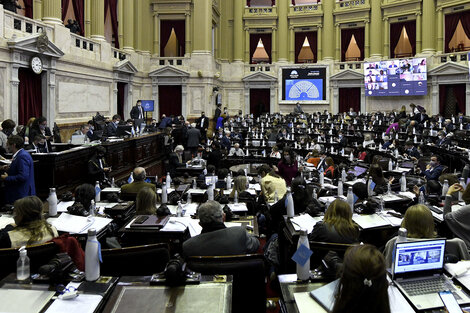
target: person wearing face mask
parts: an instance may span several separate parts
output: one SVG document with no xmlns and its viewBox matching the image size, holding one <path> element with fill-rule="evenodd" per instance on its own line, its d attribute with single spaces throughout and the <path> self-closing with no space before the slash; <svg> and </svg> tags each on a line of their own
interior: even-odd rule
<svg viewBox="0 0 470 313">
<path fill-rule="evenodd" d="M 35 153 L 47 153 L 46 150 L 46 138 L 42 135 L 37 135 L 31 144 L 26 146 L 25 149 L 31 151 L 32 151 Z"/>
<path fill-rule="evenodd" d="M 408 158 L 408 157 L 412 159 L 415 158 L 416 160 L 420 158 L 421 156 L 418 150 L 414 145 L 412 141 L 407 141 L 405 144 L 405 151 L 406 149 L 404 156 Z"/>
<path fill-rule="evenodd" d="M 344 135 L 342 131 L 339 131 L 338 134 L 338 141 L 339 145 L 338 145 L 340 149 L 343 149 L 347 147 L 348 141 L 346 137 Z"/>
<path fill-rule="evenodd" d="M 241 148 L 240 150 L 240 146 L 239 143 L 235 143 L 233 147 L 230 150 L 228 156 L 237 156 L 241 157 L 245 156 L 245 154 Z"/>
<path fill-rule="evenodd" d="M 283 151 L 281 160 L 277 165 L 277 169 L 280 176 L 286 181 L 286 186 L 290 186 L 293 178 L 298 175 L 298 165 L 293 152 L 290 147 L 285 147 Z"/>
<path fill-rule="evenodd" d="M 1 125 L 2 129 L 2 130 L 0 133 L 0 144 L 5 150 L 7 147 L 7 138 L 11 136 L 16 125 L 14 121 L 10 119 L 6 119 L 8 120 L 3 121 Z"/>
<path fill-rule="evenodd" d="M 200 130 L 201 134 L 201 137 L 204 141 L 206 138 L 206 133 L 209 126 L 209 120 L 205 115 L 205 111 L 201 112 L 201 117 L 196 120 L 196 128 Z"/>
<path fill-rule="evenodd" d="M 438 134 L 438 140 L 436 144 L 438 147 L 446 149 L 444 148 L 446 148 L 451 144 L 451 140 L 450 136 L 446 136 L 444 132 L 443 131 L 439 131 Z"/>
<path fill-rule="evenodd" d="M 89 178 L 88 182 L 93 185 L 95 185 L 96 181 L 99 181 L 100 183 L 107 182 L 107 178 L 106 175 L 111 171 L 111 167 L 107 166 L 105 159 L 106 149 L 101 146 L 97 146 L 93 155 L 88 162 L 88 174 Z"/>
<path fill-rule="evenodd" d="M 141 104 L 141 100 L 138 100 L 136 103 L 136 105 L 132 107 L 131 112 L 130 110 L 130 115 L 131 119 L 143 119 L 144 117 L 144 111 Z"/>
<path fill-rule="evenodd" d="M 426 166 L 426 170 L 420 174 L 423 176 L 428 180 L 438 180 L 444 168 L 441 164 L 441 157 L 437 155 L 432 155 L 430 163 Z"/>
<path fill-rule="evenodd" d="M 120 115 L 117 114 L 112 117 L 112 121 L 108 123 L 107 127 L 106 128 L 107 132 L 107 136 L 114 136 L 116 135 L 117 127 L 118 126 L 121 119 Z"/>
<path fill-rule="evenodd" d="M 217 124 L 218 119 L 221 115 L 221 105 L 222 104 L 218 103 L 217 102 L 215 111 L 214 116 L 214 120 Z"/>
</svg>

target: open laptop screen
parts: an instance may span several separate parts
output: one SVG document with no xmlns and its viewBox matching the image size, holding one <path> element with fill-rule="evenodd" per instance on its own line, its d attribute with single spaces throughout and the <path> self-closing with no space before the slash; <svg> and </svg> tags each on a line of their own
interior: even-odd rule
<svg viewBox="0 0 470 313">
<path fill-rule="evenodd" d="M 396 244 L 394 264 L 394 274 L 401 274 L 420 271 L 439 270 L 443 268 L 445 244 L 446 243 L 445 239 L 435 239 L 437 240 L 413 241 L 401 242 Z"/>
</svg>

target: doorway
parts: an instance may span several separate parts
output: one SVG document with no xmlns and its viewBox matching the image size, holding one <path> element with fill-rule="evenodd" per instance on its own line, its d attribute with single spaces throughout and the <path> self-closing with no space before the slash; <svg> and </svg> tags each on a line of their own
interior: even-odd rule
<svg viewBox="0 0 470 313">
<path fill-rule="evenodd" d="M 463 113 L 463 115 L 466 115 L 466 84 L 453 84 L 451 85 L 439 85 L 439 113 L 446 118 L 449 118 L 459 113 Z"/>
<path fill-rule="evenodd" d="M 250 89 L 250 114 L 251 112 L 256 119 L 259 116 L 263 113 L 270 113 L 270 89 Z"/>
<path fill-rule="evenodd" d="M 19 68 L 18 73 L 19 84 L 18 93 L 18 125 L 25 125 L 31 117 L 38 117 L 43 116 L 42 107 L 42 75 L 45 75 L 45 73 L 39 74 L 35 74 L 31 69 L 27 68 Z"/>
<path fill-rule="evenodd" d="M 118 89 L 117 98 L 117 114 L 121 116 L 121 119 L 125 120 L 124 112 L 125 104 L 125 94 L 126 88 L 127 83 L 119 82 L 117 84 L 117 91 Z"/>
<path fill-rule="evenodd" d="M 359 112 L 360 110 L 361 92 L 361 88 L 339 88 L 339 113 L 348 112 L 349 112 L 350 107 L 351 109 L 352 107 L 354 112 Z"/>
<path fill-rule="evenodd" d="M 167 116 L 178 116 L 182 114 L 182 86 L 180 85 L 170 86 L 172 85 L 158 85 L 158 91 L 159 111 L 160 115 L 164 114 Z"/>
</svg>

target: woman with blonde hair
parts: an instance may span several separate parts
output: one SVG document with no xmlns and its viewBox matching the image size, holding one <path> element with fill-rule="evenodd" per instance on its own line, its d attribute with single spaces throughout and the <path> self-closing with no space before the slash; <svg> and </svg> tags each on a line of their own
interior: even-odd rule
<svg viewBox="0 0 470 313">
<path fill-rule="evenodd" d="M 18 248 L 22 246 L 38 244 L 44 243 L 58 236 L 57 229 L 46 221 L 43 216 L 43 203 L 37 196 L 28 196 L 24 198 L 16 200 L 14 204 L 13 216 L 15 223 L 7 226 L 2 230 L 0 232 L 0 248 Z"/>
<path fill-rule="evenodd" d="M 329 205 L 325 213 L 324 220 L 315 225 L 312 232 L 309 236 L 309 239 L 313 241 L 350 244 L 358 241 L 359 232 L 357 227 L 352 220 L 352 212 L 350 207 L 347 202 L 337 199 Z"/>
<path fill-rule="evenodd" d="M 152 215 L 156 213 L 156 208 L 157 196 L 155 192 L 150 188 L 148 187 L 144 187 L 138 192 L 136 200 L 136 215 Z"/>
<path fill-rule="evenodd" d="M 229 196 L 229 198 L 234 198 L 235 192 L 236 190 L 239 198 L 243 193 L 243 195 L 242 197 L 247 194 L 249 195 L 248 191 L 247 193 L 246 190 L 247 184 L 247 180 L 246 176 L 242 175 L 238 175 L 240 176 L 235 177 L 232 190 Z"/>
<path fill-rule="evenodd" d="M 417 204 L 408 208 L 405 214 L 402 222 L 401 227 L 407 229 L 407 238 L 410 240 L 415 240 L 435 238 L 436 236 L 434 221 L 432 214 L 430 210 L 427 206 L 421 204 Z M 391 267 L 393 259 L 393 252 L 397 238 L 396 236 L 388 241 L 385 247 L 384 253 L 386 261 L 387 268 Z"/>
</svg>

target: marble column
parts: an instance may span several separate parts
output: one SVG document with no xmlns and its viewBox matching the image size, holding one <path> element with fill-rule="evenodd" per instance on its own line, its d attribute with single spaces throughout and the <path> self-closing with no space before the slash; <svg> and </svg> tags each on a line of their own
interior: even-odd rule
<svg viewBox="0 0 470 313">
<path fill-rule="evenodd" d="M 154 27 L 153 42 L 153 55 L 157 57 L 159 56 L 160 52 L 160 45 L 159 41 L 160 35 L 160 23 L 159 14 L 155 12 L 154 11 L 153 20 Z M 154 102 L 157 103 L 159 102 Z"/>
<path fill-rule="evenodd" d="M 435 52 L 436 38 L 436 22 L 435 17 L 436 11 L 435 4 L 435 0 L 423 0 L 422 7 L 423 20 L 422 31 L 422 48 L 421 52 L 425 54 L 431 54 Z"/>
<path fill-rule="evenodd" d="M 295 63 L 295 30 L 293 26 L 289 26 L 289 62 L 294 63 Z"/>
<path fill-rule="evenodd" d="M 194 19 L 193 17 L 194 27 L 198 30 L 194 32 L 194 43 L 193 47 L 194 51 L 202 51 L 210 53 L 212 49 L 212 1 L 204 0 L 194 1 Z"/>
<path fill-rule="evenodd" d="M 369 20 L 365 20 L 364 37 L 365 38 L 364 43 L 364 58 L 369 58 L 371 55 L 371 45 L 370 26 Z"/>
<path fill-rule="evenodd" d="M 278 61 L 283 62 L 287 62 L 288 58 L 288 45 L 285 43 L 288 43 L 288 13 L 290 1 L 285 0 L 283 1 L 281 0 L 276 3 L 278 7 L 278 39 L 279 47 L 278 45 L 279 56 Z M 273 45 L 274 48 L 274 42 Z"/>
<path fill-rule="evenodd" d="M 243 41 L 243 33 L 244 29 L 243 24 L 243 16 L 244 6 L 245 0 L 234 0 L 233 3 L 234 7 L 233 12 L 234 16 L 233 27 L 234 38 L 233 47 L 233 51 L 234 61 L 242 62 L 244 58 Z"/>
<path fill-rule="evenodd" d="M 416 54 L 417 54 L 421 53 L 422 49 L 422 22 L 421 13 L 419 12 L 420 13 L 416 13 Z"/>
<path fill-rule="evenodd" d="M 61 0 L 43 0 L 42 5 L 43 3 L 43 15 L 42 19 L 44 23 L 51 24 L 63 24 L 61 17 L 62 17 L 61 12 Z"/>
<path fill-rule="evenodd" d="M 85 37 L 90 38 L 91 36 L 91 13 L 92 9 L 91 8 L 92 4 L 90 3 L 94 0 L 84 0 L 84 33 Z"/>
<path fill-rule="evenodd" d="M 323 60 L 322 59 L 323 55 L 322 43 L 323 30 L 322 25 L 319 25 L 317 29 L 317 61 Z"/>
<path fill-rule="evenodd" d="M 389 35 L 390 26 L 389 22 L 388 17 L 386 17 L 383 19 L 384 29 L 384 46 L 383 55 L 385 59 L 393 57 L 390 54 L 390 33 Z"/>
<path fill-rule="evenodd" d="M 323 7 L 323 30 L 322 51 L 324 60 L 333 60 L 335 56 L 335 41 L 332 37 L 334 33 L 334 17 L 333 13 L 335 5 L 335 1 L 329 0 L 331 1 L 323 1 L 322 5 Z"/>
<path fill-rule="evenodd" d="M 368 39 L 366 36 L 365 41 L 369 41 L 370 45 L 370 58 L 381 58 L 382 56 L 383 43 L 382 32 L 382 24 L 381 1 L 370 1 L 371 5 L 370 22 L 371 23 L 370 28 L 370 35 Z"/>
<path fill-rule="evenodd" d="M 122 0 L 123 2 L 123 39 L 123 50 L 134 51 L 134 0 Z"/>
<path fill-rule="evenodd" d="M 244 28 L 245 32 L 245 49 L 244 47 L 245 54 L 244 52 L 245 56 L 244 59 L 245 63 L 249 63 L 250 61 L 250 33 L 248 28 Z"/>
<path fill-rule="evenodd" d="M 335 61 L 336 59 L 339 63 L 340 62 L 344 60 L 341 60 L 341 28 L 339 23 L 335 24 Z M 332 42 L 334 41 L 332 40 L 331 40 Z"/>
<path fill-rule="evenodd" d="M 33 18 L 36 20 L 41 20 L 43 15 L 42 10 L 42 0 L 34 0 L 33 5 Z"/>
<path fill-rule="evenodd" d="M 444 50 L 445 52 L 444 41 L 444 22 L 442 6 L 437 9 L 437 26 L 436 24 L 437 30 L 437 54 L 442 54 Z M 469 112 L 470 112 L 470 111 L 466 111 Z"/>
<path fill-rule="evenodd" d="M 277 33 L 279 33 L 276 28 L 273 28 L 272 30 L 272 34 L 271 57 L 271 63 L 273 63 L 277 61 L 279 61 L 279 55 L 278 50 L 279 51 L 281 47 L 278 47 L 277 42 Z M 287 37 L 286 40 L 285 42 L 287 42 Z M 283 46 L 282 44 L 279 46 Z M 285 46 L 287 46 L 286 44 Z M 287 59 L 286 60 L 287 62 Z"/>
<path fill-rule="evenodd" d="M 92 1 L 91 14 L 91 38 L 97 40 L 105 40 L 104 33 L 104 1 L 98 1 L 94 0 L 96 1 Z"/>
<path fill-rule="evenodd" d="M 192 29 L 191 26 L 192 19 L 190 14 L 186 12 L 185 17 L 185 55 L 186 53 L 189 58 L 189 56 L 192 51 L 191 32 Z"/>
</svg>

